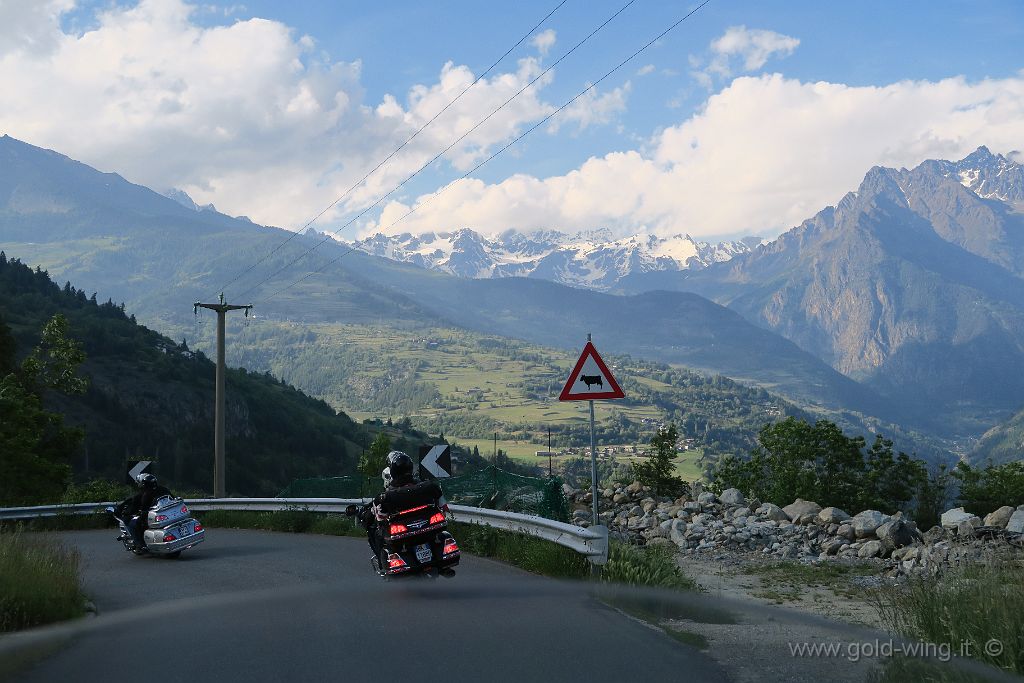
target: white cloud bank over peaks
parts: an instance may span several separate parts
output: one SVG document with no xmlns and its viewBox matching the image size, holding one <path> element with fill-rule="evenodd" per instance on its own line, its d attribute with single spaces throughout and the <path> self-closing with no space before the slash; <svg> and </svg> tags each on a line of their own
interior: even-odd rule
<svg viewBox="0 0 1024 683">
<path fill-rule="evenodd" d="M 59 152 L 156 189 L 181 188 L 200 203 L 213 202 L 226 213 L 248 215 L 258 222 L 296 229 L 335 200 L 475 79 L 467 67 L 450 63 L 441 67 L 437 83 L 414 86 L 402 101 L 389 95 L 380 103 L 365 102 L 360 62 L 333 62 L 319 53 L 312 37 L 298 36 L 281 22 L 255 18 L 214 26 L 201 25 L 196 15 L 203 9 L 182 0 L 142 0 L 132 5 L 106 4 L 80 33 L 61 29 L 61 18 L 74 5 L 70 0 L 24 3 L 0 2 L 0 132 Z M 321 222 L 369 205 L 541 73 L 538 58 L 527 58 L 484 79 Z M 554 109 L 541 98 L 552 71 L 450 152 L 447 162 L 462 170 Z M 554 44 L 553 32 L 541 45 Z"/>
<path fill-rule="evenodd" d="M 621 235 L 644 231 L 712 236 L 739 234 L 778 235 L 856 188 L 871 165 L 912 166 L 928 158 L 960 159 L 982 143 L 1003 154 L 1019 149 L 1024 136 L 1024 72 L 1013 78 L 969 82 L 960 77 L 937 81 L 904 81 L 881 87 L 855 87 L 827 82 L 807 83 L 774 75 L 739 78 L 708 99 L 702 111 L 652 138 L 648 152 L 626 151 L 593 158 L 566 175 L 545 178 L 517 175 L 492 185 L 473 179 L 456 182 L 440 195 L 419 197 L 420 208 L 402 220 L 411 207 L 394 201 L 385 208 L 379 223 L 371 228 L 394 233 L 472 227 L 490 235 L 508 228 L 579 230 L 607 227 Z"/>
</svg>

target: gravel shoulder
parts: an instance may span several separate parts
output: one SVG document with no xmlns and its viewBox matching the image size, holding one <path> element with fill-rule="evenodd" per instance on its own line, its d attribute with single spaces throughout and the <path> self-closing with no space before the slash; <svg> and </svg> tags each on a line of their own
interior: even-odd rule
<svg viewBox="0 0 1024 683">
<path fill-rule="evenodd" d="M 702 643 L 704 651 L 722 666 L 734 681 L 751 683 L 768 680 L 865 682 L 878 667 L 878 660 L 847 656 L 849 645 L 874 638 L 865 629 L 882 629 L 877 612 L 868 600 L 879 581 L 877 565 L 852 563 L 839 571 L 835 562 L 819 567 L 792 561 L 761 561 L 724 556 L 689 555 L 677 556 L 683 572 L 698 583 L 708 596 L 743 607 L 735 610 L 736 623 L 705 623 L 690 619 L 665 620 L 662 626 L 688 634 Z M 796 656 L 792 648 L 805 644 L 842 643 L 842 654 L 835 656 Z"/>
</svg>

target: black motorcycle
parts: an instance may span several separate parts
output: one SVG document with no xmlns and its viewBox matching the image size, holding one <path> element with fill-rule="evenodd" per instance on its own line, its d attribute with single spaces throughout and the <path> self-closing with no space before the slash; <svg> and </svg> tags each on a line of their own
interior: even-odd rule
<svg viewBox="0 0 1024 683">
<path fill-rule="evenodd" d="M 454 567 L 460 563 L 460 549 L 454 538 L 447 530 L 448 525 L 445 512 L 436 504 L 420 504 L 408 508 L 396 507 L 390 511 L 386 504 L 390 502 L 401 502 L 400 497 L 398 501 L 385 501 L 384 513 L 387 518 L 377 521 L 377 531 L 382 541 L 380 554 L 370 560 L 374 570 L 380 577 L 389 578 L 408 575 L 419 575 L 434 578 L 438 576 L 454 577 Z M 367 506 L 348 505 L 346 515 L 363 520 Z"/>
</svg>

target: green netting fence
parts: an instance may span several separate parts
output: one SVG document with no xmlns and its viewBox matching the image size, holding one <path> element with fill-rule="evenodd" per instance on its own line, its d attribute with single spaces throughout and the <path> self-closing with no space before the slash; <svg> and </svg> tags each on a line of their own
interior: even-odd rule
<svg viewBox="0 0 1024 683">
<path fill-rule="evenodd" d="M 509 473 L 492 465 L 483 470 L 438 480 L 449 503 L 537 515 L 563 522 L 569 520 L 569 505 L 562 488 L 562 480 L 557 477 L 538 478 Z M 381 479 L 356 476 L 302 479 L 294 481 L 277 496 L 284 498 L 360 498 L 376 496 L 382 489 Z"/>
</svg>

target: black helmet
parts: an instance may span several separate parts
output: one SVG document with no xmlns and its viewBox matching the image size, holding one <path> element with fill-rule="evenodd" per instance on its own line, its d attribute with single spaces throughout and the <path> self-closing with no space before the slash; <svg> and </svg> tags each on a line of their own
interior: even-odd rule
<svg viewBox="0 0 1024 683">
<path fill-rule="evenodd" d="M 391 451 L 387 457 L 387 464 L 392 480 L 400 483 L 412 478 L 413 472 L 413 461 L 407 454 L 401 451 Z"/>
<path fill-rule="evenodd" d="M 152 489 L 157 487 L 157 478 L 153 475 L 148 473 L 144 473 L 138 476 L 137 481 L 141 488 Z"/>
</svg>

